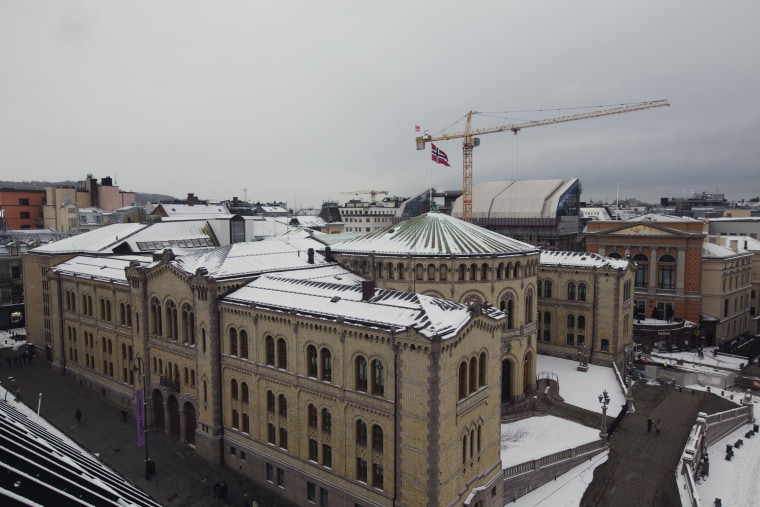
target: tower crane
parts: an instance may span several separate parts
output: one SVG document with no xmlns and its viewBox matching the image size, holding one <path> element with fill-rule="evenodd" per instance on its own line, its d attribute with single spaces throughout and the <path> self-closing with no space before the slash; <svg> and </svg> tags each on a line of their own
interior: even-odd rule
<svg viewBox="0 0 760 507">
<path fill-rule="evenodd" d="M 350 194 L 359 195 L 370 194 L 370 203 L 375 204 L 377 195 L 387 195 L 389 191 L 367 190 L 361 190 L 357 191 L 353 191 L 341 192 L 343 194 Z"/>
<path fill-rule="evenodd" d="M 424 150 L 427 142 L 447 140 L 459 138 L 463 138 L 463 186 L 462 197 L 463 201 L 462 214 L 462 219 L 468 222 L 472 222 L 472 152 L 473 148 L 480 145 L 480 139 L 474 136 L 485 134 L 510 131 L 516 135 L 521 129 L 598 117 L 660 107 L 669 106 L 668 100 L 657 100 L 623 105 L 590 112 L 545 119 L 529 121 L 508 125 L 473 130 L 471 124 L 472 115 L 478 113 L 474 111 L 467 112 L 465 130 L 461 133 L 433 136 L 426 134 L 416 137 L 417 150 Z"/>
</svg>

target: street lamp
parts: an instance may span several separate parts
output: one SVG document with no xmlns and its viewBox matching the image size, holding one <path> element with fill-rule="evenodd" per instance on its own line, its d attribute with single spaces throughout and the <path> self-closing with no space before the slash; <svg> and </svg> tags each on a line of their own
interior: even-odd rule
<svg viewBox="0 0 760 507">
<path fill-rule="evenodd" d="M 605 439 L 605 441 L 607 437 L 606 424 L 606 413 L 610 400 L 607 390 L 605 389 L 602 394 L 598 395 L 598 399 L 601 405 L 602 409 L 602 416 L 600 430 L 600 438 Z"/>
<path fill-rule="evenodd" d="M 136 415 L 138 431 L 138 448 L 143 443 L 145 448 L 145 479 L 148 481 L 155 468 L 154 462 L 149 459 L 148 433 L 147 420 L 147 397 L 145 391 L 147 387 L 146 383 L 146 373 L 144 368 L 145 364 L 140 357 L 136 357 L 137 365 L 133 366 L 133 371 L 138 372 L 142 369 L 143 389 L 136 391 Z M 142 406 L 139 405 L 142 400 Z"/>
</svg>

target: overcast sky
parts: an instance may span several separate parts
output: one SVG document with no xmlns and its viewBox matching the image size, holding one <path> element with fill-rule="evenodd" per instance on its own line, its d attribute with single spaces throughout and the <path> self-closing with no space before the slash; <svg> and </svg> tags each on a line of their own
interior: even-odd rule
<svg viewBox="0 0 760 507">
<path fill-rule="evenodd" d="M 247 198 L 253 201 L 286 201 L 290 207 L 320 206 L 323 200 L 353 198 L 344 192 L 375 190 L 401 196 L 415 195 L 429 186 L 449 190 L 462 189 L 462 152 L 460 139 L 436 143 L 450 156 L 451 168 L 431 163 L 429 150 L 415 150 L 415 123 L 432 135 L 462 133 L 468 110 L 488 113 L 472 117 L 475 129 L 591 111 L 574 108 L 668 99 L 670 106 L 523 130 L 517 137 L 509 133 L 484 134 L 473 156 L 473 183 L 514 179 L 581 178 L 584 200 L 634 196 L 654 203 L 662 196 L 680 197 L 696 192 L 723 192 L 729 200 L 760 196 L 760 3 L 756 0 L 518 1 L 201 1 L 1 0 L 0 9 L 0 179 L 20 181 L 82 179 L 87 175 L 113 176 L 121 189 L 184 196 L 191 191 L 203 199 Z"/>
</svg>

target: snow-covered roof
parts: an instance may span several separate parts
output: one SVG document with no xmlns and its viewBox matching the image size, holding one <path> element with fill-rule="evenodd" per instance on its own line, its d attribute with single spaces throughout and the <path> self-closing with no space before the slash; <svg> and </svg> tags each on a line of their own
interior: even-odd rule
<svg viewBox="0 0 760 507">
<path fill-rule="evenodd" d="M 577 177 L 567 181 L 560 179 L 532 180 L 512 180 L 480 183 L 473 188 L 472 195 L 472 215 L 493 218 L 539 218 L 552 219 L 556 217 L 560 199 L 568 190 L 578 183 Z M 459 197 L 455 202 L 451 214 L 461 217 L 463 197 Z"/>
<path fill-rule="evenodd" d="M 311 268 L 316 266 L 327 265 L 323 256 L 315 251 L 312 265 L 308 260 L 308 249 L 314 247 L 317 243 L 309 239 L 296 239 L 292 241 L 285 241 L 276 239 L 255 242 L 238 243 L 221 247 L 190 252 L 180 257 L 176 257 L 172 262 L 175 266 L 189 274 L 195 273 L 198 268 L 205 268 L 208 275 L 218 279 L 231 278 L 269 272 Z"/>
<path fill-rule="evenodd" d="M 611 258 L 594 253 L 563 251 L 542 251 L 540 255 L 540 266 L 571 266 L 576 267 L 599 268 L 608 267 L 614 269 L 627 269 L 629 265 L 629 260 Z"/>
<path fill-rule="evenodd" d="M 124 239 L 148 227 L 146 224 L 132 223 L 120 223 L 118 224 L 113 224 L 84 233 L 75 235 L 68 238 L 38 247 L 33 249 L 32 252 L 40 254 L 52 254 L 81 253 L 104 254 L 112 253 L 114 247 L 124 241 Z"/>
<path fill-rule="evenodd" d="M 580 218 L 587 218 L 599 220 L 612 220 L 612 218 L 605 207 L 584 207 L 580 209 Z"/>
<path fill-rule="evenodd" d="M 448 256 L 452 255 L 469 256 L 520 254 L 539 251 L 536 247 L 442 213 L 430 212 L 390 226 L 333 244 L 331 247 L 334 252 L 396 255 L 435 256 Z"/>
<path fill-rule="evenodd" d="M 152 256 L 131 255 L 102 257 L 81 255 L 68 260 L 53 267 L 53 271 L 65 274 L 70 274 L 76 276 L 108 280 L 114 283 L 127 284 L 125 268 L 129 266 L 132 261 L 136 261 L 142 265 L 147 266 L 153 262 Z"/>
<path fill-rule="evenodd" d="M 433 297 L 387 289 L 374 288 L 373 296 L 364 302 L 362 284 L 341 283 L 344 281 L 308 280 L 292 278 L 289 273 L 264 275 L 224 298 L 227 303 L 250 305 L 288 312 L 294 309 L 300 314 L 363 325 L 368 327 L 401 331 L 412 328 L 427 338 L 438 336 L 445 339 L 455 336 L 472 318 L 466 305 Z M 504 313 L 489 306 L 483 313 L 493 319 L 500 320 L 505 317 Z"/>
<path fill-rule="evenodd" d="M 162 203 L 158 204 L 168 217 L 192 216 L 196 217 L 199 215 L 207 216 L 230 215 L 230 213 L 226 206 L 222 204 L 197 205 L 179 204 L 168 204 Z"/>
<path fill-rule="evenodd" d="M 205 220 L 190 220 L 192 221 L 164 222 L 158 222 L 125 239 L 132 252 L 141 252 L 158 251 L 167 248 L 195 248 L 215 246 L 210 234 L 209 226 Z"/>
<path fill-rule="evenodd" d="M 308 215 L 296 215 L 298 216 L 293 216 L 292 221 L 296 222 L 299 225 L 305 227 L 310 227 L 319 228 L 325 226 L 326 222 L 322 218 L 318 216 Z"/>
<path fill-rule="evenodd" d="M 625 221 L 632 222 L 701 222 L 701 220 L 689 217 L 652 213 L 647 214 L 631 218 Z"/>
</svg>

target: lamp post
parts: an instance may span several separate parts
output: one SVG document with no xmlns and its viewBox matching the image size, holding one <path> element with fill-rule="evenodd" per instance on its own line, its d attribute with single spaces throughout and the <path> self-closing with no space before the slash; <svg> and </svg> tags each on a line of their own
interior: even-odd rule
<svg viewBox="0 0 760 507">
<path fill-rule="evenodd" d="M 133 367 L 133 371 L 138 372 L 142 371 L 143 389 L 136 392 L 137 396 L 136 402 L 136 411 L 138 428 L 138 432 L 142 431 L 142 442 L 145 448 L 145 479 L 148 481 L 154 469 L 153 463 L 149 458 L 148 432 L 147 423 L 147 396 L 145 391 L 147 387 L 146 384 L 146 375 L 144 367 L 144 363 L 140 357 L 136 357 L 137 365 Z M 140 433 L 138 433 L 138 448 L 141 444 Z M 142 399 L 142 408 L 139 404 L 140 399 Z"/>
<path fill-rule="evenodd" d="M 606 425 L 606 413 L 610 400 L 607 390 L 605 389 L 602 394 L 598 395 L 598 399 L 601 405 L 602 409 L 602 416 L 600 430 L 600 438 L 606 440 L 607 436 Z"/>
</svg>

